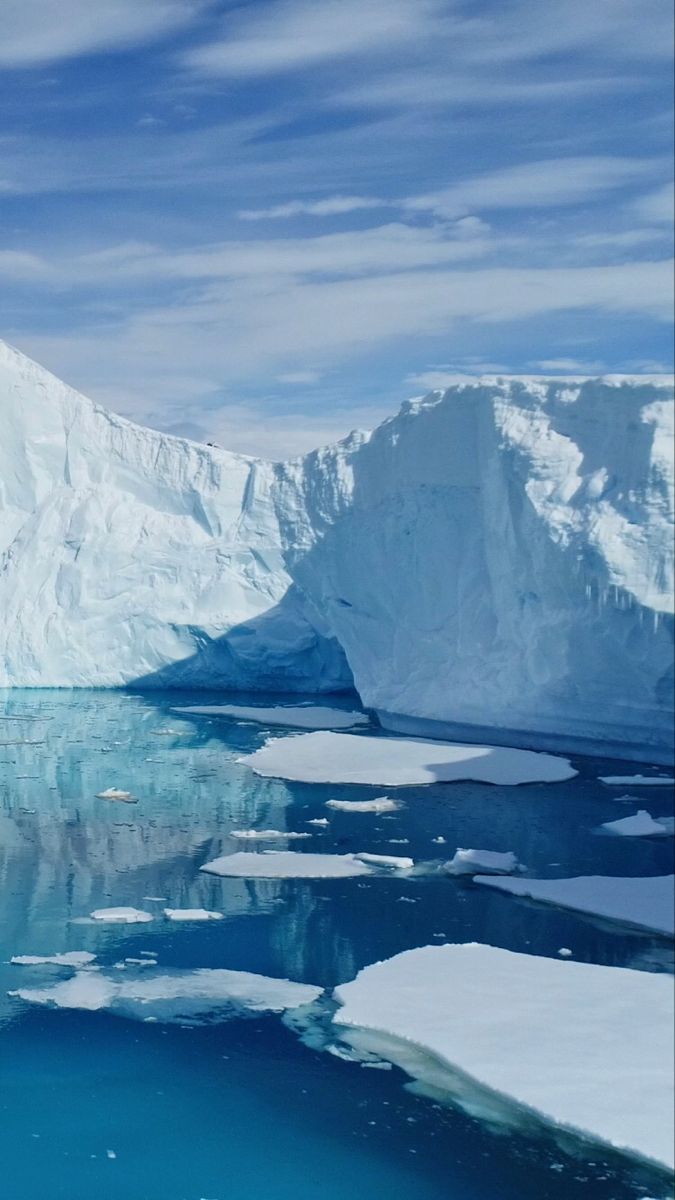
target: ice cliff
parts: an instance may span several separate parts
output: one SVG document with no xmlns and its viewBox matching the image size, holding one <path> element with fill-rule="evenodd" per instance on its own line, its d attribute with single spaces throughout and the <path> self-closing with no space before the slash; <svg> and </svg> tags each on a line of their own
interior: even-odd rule
<svg viewBox="0 0 675 1200">
<path fill-rule="evenodd" d="M 92 404 L 8 347 L 0 350 L 0 686 L 112 686 L 139 680 L 159 686 L 187 684 L 286 691 L 339 689 L 354 681 L 362 699 L 389 727 L 439 736 L 466 727 L 566 745 L 588 738 L 629 756 L 647 746 L 654 757 L 667 757 L 672 743 L 673 467 L 672 386 L 663 378 L 585 380 L 483 379 L 408 404 L 369 436 L 362 433 L 285 465 L 265 463 L 140 428 Z"/>
</svg>

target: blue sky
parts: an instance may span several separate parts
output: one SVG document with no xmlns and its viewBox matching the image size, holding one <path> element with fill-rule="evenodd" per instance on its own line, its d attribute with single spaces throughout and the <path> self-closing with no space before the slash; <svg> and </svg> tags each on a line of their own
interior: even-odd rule
<svg viewBox="0 0 675 1200">
<path fill-rule="evenodd" d="M 95 0 L 4 0 L 0 58 L 0 276 L 3 336 L 80 389 L 133 419 L 251 453 L 281 457 L 377 422 L 406 398 L 445 385 L 457 374 L 643 372 L 672 370 L 671 310 L 672 266 L 671 0 L 375 0 Z"/>
</svg>

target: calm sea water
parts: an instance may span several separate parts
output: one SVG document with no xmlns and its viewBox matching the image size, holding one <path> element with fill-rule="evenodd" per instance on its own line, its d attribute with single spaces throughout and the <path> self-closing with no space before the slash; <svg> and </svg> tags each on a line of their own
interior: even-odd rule
<svg viewBox="0 0 675 1200">
<path fill-rule="evenodd" d="M 483 941 L 510 949 L 552 956 L 564 945 L 581 961 L 673 971 L 667 942 L 518 901 L 452 878 L 289 881 L 226 880 L 199 874 L 198 867 L 213 856 L 243 848 L 227 831 L 254 826 L 306 831 L 308 819 L 325 816 L 327 798 L 368 799 L 384 789 L 307 785 L 257 779 L 235 759 L 259 745 L 270 729 L 218 719 L 179 717 L 172 705 L 223 701 L 204 692 L 139 695 L 100 691 L 0 692 L 0 1194 L 4 1200 L 335 1200 L 383 1196 L 393 1200 L 614 1200 L 672 1194 L 663 1177 L 589 1143 L 563 1147 L 545 1130 L 507 1131 L 408 1091 L 402 1072 L 369 1070 L 309 1047 L 276 1016 L 237 1019 L 196 1028 L 125 1020 L 109 1013 L 38 1009 L 6 996 L 8 990 L 68 977 L 63 969 L 9 967 L 9 956 L 89 949 L 106 965 L 153 950 L 164 967 L 224 967 L 328 986 L 351 979 L 362 966 L 412 947 L 448 941 Z M 575 759 L 581 775 L 568 783 L 507 788 L 462 784 L 400 789 L 405 808 L 388 816 L 331 814 L 330 828 L 293 849 L 403 853 L 422 861 L 451 856 L 457 846 L 511 850 L 538 875 L 664 873 L 672 870 L 672 844 L 597 836 L 597 825 L 634 811 L 596 781 L 600 773 L 631 773 L 625 764 Z M 146 896 L 166 897 L 169 906 L 220 909 L 228 919 L 214 924 L 105 926 L 72 923 L 98 906 L 125 905 L 162 910 Z M 132 791 L 140 803 L 131 807 L 94 798 L 110 785 Z M 660 816 L 673 804 L 665 789 L 654 789 L 639 805 Z M 261 697 L 228 697 L 245 704 Z"/>
</svg>

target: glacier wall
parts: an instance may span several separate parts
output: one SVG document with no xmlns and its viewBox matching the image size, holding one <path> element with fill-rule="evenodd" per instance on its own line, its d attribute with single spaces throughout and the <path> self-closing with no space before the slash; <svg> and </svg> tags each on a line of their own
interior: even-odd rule
<svg viewBox="0 0 675 1200">
<path fill-rule="evenodd" d="M 657 757 L 669 756 L 673 737 L 673 388 L 665 381 L 494 379 L 467 384 L 407 405 L 366 439 L 357 437 L 278 468 L 278 507 L 289 573 L 324 615 L 345 651 L 361 698 L 390 728 L 439 736 L 498 728 L 543 743 L 585 747 L 600 742 L 623 756 L 647 745 Z"/>
<path fill-rule="evenodd" d="M 284 565 L 272 493 L 273 465 L 145 429 L 112 414 L 73 391 L 24 356 L 0 342 L 0 686 L 118 686 L 140 680 L 147 686 L 202 685 L 294 691 L 336 690 L 352 685 L 343 653 L 304 597 L 295 594 Z"/>
<path fill-rule="evenodd" d="M 483 379 L 408 404 L 370 435 L 358 434 L 292 462 L 272 464 L 143 429 L 94 405 L 17 352 L 0 345 L 0 686 L 201 686 L 286 692 L 340 690 L 353 685 L 386 726 L 426 734 L 516 738 L 524 744 L 602 746 L 622 756 L 669 758 L 673 739 L 673 385 L 663 378 L 585 380 Z"/>
</svg>

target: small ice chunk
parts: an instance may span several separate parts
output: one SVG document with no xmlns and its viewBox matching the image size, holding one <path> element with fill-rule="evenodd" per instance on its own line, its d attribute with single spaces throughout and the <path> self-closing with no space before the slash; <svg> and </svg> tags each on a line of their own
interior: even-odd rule
<svg viewBox="0 0 675 1200">
<path fill-rule="evenodd" d="M 327 818 L 316 818 L 314 819 L 309 819 L 306 823 L 313 826 L 318 827 L 327 827 L 331 824 Z"/>
<path fill-rule="evenodd" d="M 224 918 L 224 913 L 202 909 L 182 909 L 164 908 L 164 916 L 169 920 L 178 922 L 183 921 L 189 922 L 198 921 L 207 921 L 220 920 Z"/>
<path fill-rule="evenodd" d="M 94 961 L 96 957 L 93 953 L 82 951 L 72 951 L 43 956 L 35 955 L 23 955 L 13 956 L 9 962 L 14 965 L 53 965 L 75 967 L 82 967 Z"/>
<path fill-rule="evenodd" d="M 137 803 L 137 799 L 130 792 L 121 790 L 114 787 L 110 787 L 96 794 L 96 797 L 112 801 L 117 801 L 127 803 Z"/>
<path fill-rule="evenodd" d="M 633 877 L 585 876 L 557 879 L 516 879 L 476 875 L 474 882 L 522 897 L 673 937 L 674 931 L 675 876 Z"/>
<path fill-rule="evenodd" d="M 567 780 L 577 775 L 568 760 L 548 754 L 512 748 L 460 744 L 411 738 L 365 736 L 346 733 L 316 732 L 290 737 L 268 738 L 262 748 L 237 760 L 264 777 L 277 777 L 293 781 L 401 786 L 468 780 L 506 785 Z"/>
<path fill-rule="evenodd" d="M 337 987 L 333 996 L 343 1006 L 335 1013 L 334 1023 L 351 1031 L 348 1041 L 373 1049 L 421 1081 L 428 1080 L 456 1095 L 458 1071 L 466 1097 L 466 1077 L 502 1100 L 506 1116 L 508 1100 L 556 1125 L 670 1167 L 673 1159 L 673 1101 L 672 1088 L 673 980 L 664 974 L 540 957 L 472 943 L 460 945 L 429 946 L 407 951 L 363 969 L 354 981 Z"/>
<path fill-rule="evenodd" d="M 203 865 L 199 870 L 216 875 L 255 878 L 324 878 L 363 875 L 370 873 L 370 868 L 354 855 L 306 854 L 289 851 L 265 851 L 260 854 L 248 852 L 241 852 L 221 857 Z"/>
<path fill-rule="evenodd" d="M 560 947 L 557 952 L 559 956 L 564 958 L 571 957 L 573 953 L 572 950 L 566 947 Z"/>
<path fill-rule="evenodd" d="M 660 822 L 652 818 L 646 810 L 640 810 L 632 816 L 617 820 L 603 823 L 600 828 L 606 832 L 617 836 L 638 837 L 669 836 L 671 831 Z"/>
<path fill-rule="evenodd" d="M 90 917 L 95 920 L 104 922 L 127 923 L 141 923 L 148 922 L 153 920 L 153 916 L 145 911 L 130 907 L 112 907 L 110 908 L 98 909 L 91 912 Z"/>
<path fill-rule="evenodd" d="M 375 867 L 380 867 L 398 869 L 410 869 L 414 867 L 414 862 L 412 858 L 368 853 L 359 853 L 353 856 L 362 862 Z"/>
<path fill-rule="evenodd" d="M 157 966 L 157 960 L 153 957 L 128 957 L 124 959 L 124 965 L 143 967 L 153 967 Z"/>
<path fill-rule="evenodd" d="M 433 838 L 432 841 L 435 844 L 446 844 L 446 838 L 440 835 Z"/>
<path fill-rule="evenodd" d="M 111 1149 L 107 1149 L 106 1154 L 107 1158 L 111 1160 L 115 1160 L 117 1157 L 117 1155 L 115 1151 Z"/>
<path fill-rule="evenodd" d="M 352 813 L 371 813 L 380 814 L 395 811 L 401 808 L 401 803 L 393 798 L 383 796 L 371 800 L 359 801 L 339 800 L 333 799 L 326 801 L 326 806 L 334 810 Z"/>
<path fill-rule="evenodd" d="M 324 706 L 302 705 L 293 706 L 249 707 L 234 705 L 216 705 L 212 706 L 195 706 L 175 708 L 172 711 L 184 714 L 210 716 L 223 716 L 268 725 L 318 730 L 331 729 L 346 729 L 370 723 L 367 715 L 356 711 L 350 711 Z"/>
<path fill-rule="evenodd" d="M 256 830 L 253 829 L 249 830 L 235 830 L 230 832 L 229 836 L 236 839 L 245 840 L 290 840 L 305 839 L 311 837 L 311 834 L 301 832 L 274 830 L 276 829 Z"/>
<path fill-rule="evenodd" d="M 486 850 L 458 848 L 453 858 L 443 865 L 443 870 L 450 874 L 456 875 L 484 873 L 497 874 L 510 874 L 523 869 L 516 856 L 513 852 L 498 852 Z"/>
<path fill-rule="evenodd" d="M 612 786 L 620 785 L 635 786 L 673 786 L 675 783 L 675 778 L 668 776 L 662 776 L 658 775 L 650 776 L 639 774 L 627 776 L 609 776 L 599 777 L 600 782 Z"/>
</svg>

